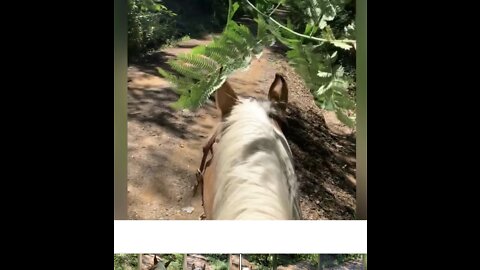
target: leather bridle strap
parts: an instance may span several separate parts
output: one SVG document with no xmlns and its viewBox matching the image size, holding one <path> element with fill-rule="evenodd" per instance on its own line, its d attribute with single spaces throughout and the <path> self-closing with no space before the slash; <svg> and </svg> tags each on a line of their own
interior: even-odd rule
<svg viewBox="0 0 480 270">
<path fill-rule="evenodd" d="M 204 175 L 206 167 L 206 160 L 208 156 L 208 153 L 211 152 L 212 154 L 212 159 L 213 157 L 213 145 L 216 141 L 218 130 L 216 130 L 212 135 L 206 144 L 204 145 L 203 150 L 203 155 L 200 166 L 196 173 L 197 182 L 194 188 L 194 196 L 196 193 L 199 185 L 200 186 L 201 184 L 202 205 L 203 207 L 204 203 L 203 184 Z"/>
</svg>

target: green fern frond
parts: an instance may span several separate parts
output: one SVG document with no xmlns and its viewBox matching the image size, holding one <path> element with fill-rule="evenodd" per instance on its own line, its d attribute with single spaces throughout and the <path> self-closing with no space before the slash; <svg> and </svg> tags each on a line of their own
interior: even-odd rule
<svg viewBox="0 0 480 270">
<path fill-rule="evenodd" d="M 267 33 L 268 26 L 265 20 L 262 15 L 258 15 L 256 19 L 255 20 L 257 23 L 257 38 L 262 45 L 266 46 L 270 46 L 274 44 L 275 42 L 275 38 Z"/>
<path fill-rule="evenodd" d="M 170 73 L 159 67 L 157 67 L 157 70 L 161 76 L 162 76 L 168 81 L 175 87 L 178 85 L 180 81 L 177 76 L 174 75 Z"/>
<path fill-rule="evenodd" d="M 238 27 L 235 27 L 233 30 L 243 38 L 246 42 L 248 46 L 253 47 L 257 42 L 253 35 L 251 33 L 249 29 L 244 25 L 238 25 Z"/>
<path fill-rule="evenodd" d="M 355 122 L 355 101 L 350 95 L 349 87 L 351 83 L 350 71 L 346 72 L 343 66 L 337 63 L 338 53 L 332 50 L 333 46 L 346 50 L 351 49 L 355 41 L 350 39 L 337 39 L 327 22 L 334 21 L 342 6 L 350 0 L 307 0 L 294 3 L 298 7 L 302 7 L 309 23 L 303 28 L 304 35 L 287 30 L 294 28 L 294 23 L 287 17 L 286 27 L 274 23 L 270 20 L 264 20 L 268 15 L 258 16 L 256 37 L 252 34 L 248 27 L 237 23 L 232 20 L 234 12 L 239 8 L 238 2 L 232 5 L 230 0 L 229 5 L 228 21 L 222 34 L 214 39 L 210 44 L 195 47 L 190 54 L 182 55 L 168 63 L 178 76 L 159 71 L 162 75 L 174 84 L 181 96 L 173 105 L 174 108 L 197 108 L 206 102 L 209 96 L 215 92 L 224 82 L 227 76 L 236 70 L 246 68 L 250 65 L 252 56 L 260 54 L 265 46 L 272 45 L 275 39 L 281 42 L 291 49 L 286 53 L 290 64 L 302 78 L 314 96 L 315 102 L 321 108 L 335 112 L 339 120 L 352 127 Z M 352 37 L 355 26 L 353 22 L 342 31 L 335 33 L 339 36 Z M 273 11 L 273 6 L 268 8 Z M 317 38 L 312 38 L 315 33 Z"/>
<path fill-rule="evenodd" d="M 180 74 L 184 77 L 193 78 L 191 79 L 197 80 L 201 80 L 204 75 L 202 74 L 198 74 L 192 67 L 192 65 L 183 61 L 175 60 L 171 60 L 167 62 L 171 67 L 174 70 Z"/>
<path fill-rule="evenodd" d="M 181 61 L 185 64 L 190 66 L 192 70 L 201 74 L 202 75 L 207 75 L 214 72 L 218 71 L 220 67 L 218 63 L 215 61 L 203 55 L 195 54 L 184 54 L 179 56 L 176 60 Z"/>
<path fill-rule="evenodd" d="M 241 32 L 237 32 L 236 29 L 232 29 L 228 31 L 224 32 L 225 38 L 222 42 L 232 46 L 236 49 L 241 53 L 244 54 L 248 53 L 251 48 L 252 48 L 251 44 L 249 44 L 246 37 L 242 36 Z"/>
<path fill-rule="evenodd" d="M 210 46 L 205 49 L 205 55 L 209 57 L 215 61 L 219 64 L 223 66 L 228 66 L 232 64 L 235 60 L 236 56 L 238 56 L 237 52 L 234 50 L 232 50 L 225 46 L 220 46 L 215 44 L 215 45 Z"/>
<path fill-rule="evenodd" d="M 252 54 L 257 53 L 264 47 L 251 33 L 247 26 L 236 24 L 231 18 L 239 5 L 234 3 L 228 15 L 229 21 L 225 30 L 220 36 L 214 38 L 212 43 L 196 47 L 188 54 L 179 55 L 176 59 L 167 62 L 175 72 L 181 74 L 178 77 L 159 70 L 162 76 L 173 83 L 177 87 L 176 91 L 181 94 L 180 98 L 171 106 L 175 108 L 197 108 L 206 102 L 209 96 L 215 92 L 224 82 L 227 76 L 236 70 L 248 67 L 252 58 Z"/>
<path fill-rule="evenodd" d="M 211 75 L 202 80 L 190 85 L 190 88 L 183 92 L 179 99 L 174 103 L 172 105 L 173 108 L 178 109 L 185 108 L 196 109 L 207 101 L 208 97 L 220 87 L 225 81 L 226 77 L 220 74 L 216 77 L 215 74 L 211 74 Z"/>
<path fill-rule="evenodd" d="M 206 45 L 200 45 L 195 47 L 191 50 L 191 54 L 205 54 L 206 49 Z"/>
</svg>

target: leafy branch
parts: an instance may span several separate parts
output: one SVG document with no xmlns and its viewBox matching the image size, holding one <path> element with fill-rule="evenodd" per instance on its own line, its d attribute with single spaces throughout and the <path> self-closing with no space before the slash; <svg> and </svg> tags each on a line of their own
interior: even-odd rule
<svg viewBox="0 0 480 270">
<path fill-rule="evenodd" d="M 347 70 L 338 59 L 341 53 L 355 53 L 351 48 L 357 46 L 354 39 L 355 25 L 352 18 L 350 24 L 339 28 L 338 20 L 335 21 L 343 6 L 349 0 L 306 0 L 296 1 L 280 0 L 271 10 L 259 1 L 255 7 L 249 0 L 245 0 L 250 7 L 257 13 L 257 33 L 255 37 L 247 27 L 236 23 L 232 18 L 240 5 L 229 0 L 229 7 L 226 25 L 223 33 L 210 44 L 196 47 L 189 53 L 181 55 L 168 63 L 177 75 L 158 69 L 161 74 L 174 84 L 180 96 L 179 100 L 172 105 L 176 108 L 196 108 L 202 105 L 223 83 L 232 72 L 249 66 L 253 55 L 259 55 L 265 46 L 271 46 L 276 39 L 290 48 L 287 55 L 289 62 L 303 79 L 315 98 L 315 103 L 323 109 L 334 111 L 341 122 L 351 127 L 355 127 L 355 114 L 356 104 L 351 90 L 355 83 L 351 77 L 351 67 Z M 279 7 L 286 2 L 291 5 L 298 5 L 295 10 L 289 12 L 297 12 L 290 17 L 309 19 L 306 23 L 298 20 L 293 23 L 289 16 L 286 26 L 276 20 L 272 16 Z M 344 12 L 340 18 L 343 23 L 351 19 Z M 303 28 L 305 33 L 299 33 L 298 28 Z M 335 48 L 343 49 L 340 54 Z M 338 40 L 335 35 L 344 37 Z M 258 7 L 264 7 L 263 11 Z"/>
<path fill-rule="evenodd" d="M 195 47 L 190 53 L 180 55 L 176 58 L 167 62 L 170 66 L 179 75 L 177 76 L 158 67 L 159 73 L 173 84 L 180 97 L 172 106 L 175 108 L 186 108 L 195 109 L 205 103 L 209 96 L 215 92 L 225 81 L 228 76 L 235 70 L 247 68 L 251 62 L 252 54 L 257 54 L 262 51 L 263 45 L 251 34 L 249 29 L 244 25 L 239 25 L 232 19 L 239 6 L 238 2 L 233 3 L 229 0 L 229 10 L 226 27 L 222 34 L 214 39 L 210 44 Z"/>
<path fill-rule="evenodd" d="M 263 16 L 267 18 L 281 28 L 297 36 L 305 38 L 312 40 L 323 42 L 327 42 L 332 44 L 343 49 L 349 49 L 353 46 L 355 46 L 356 41 L 354 40 L 347 39 L 339 40 L 323 38 L 314 37 L 310 35 L 307 35 L 299 33 L 283 25 L 277 21 L 269 15 L 267 15 L 261 11 L 256 7 L 248 0 L 245 0 L 253 9 Z M 352 45 L 348 44 L 351 43 Z"/>
</svg>

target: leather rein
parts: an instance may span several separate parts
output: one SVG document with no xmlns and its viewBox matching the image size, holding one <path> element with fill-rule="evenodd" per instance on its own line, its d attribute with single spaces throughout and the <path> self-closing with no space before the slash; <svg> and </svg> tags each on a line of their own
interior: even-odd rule
<svg viewBox="0 0 480 270">
<path fill-rule="evenodd" d="M 204 205 L 204 197 L 203 186 L 204 174 L 207 166 L 206 162 L 209 152 L 212 154 L 212 160 L 213 158 L 213 146 L 217 141 L 218 127 L 217 129 L 212 135 L 208 141 L 203 147 L 203 155 L 200 166 L 197 170 L 196 175 L 197 182 L 194 187 L 194 195 L 195 195 L 199 186 L 201 186 L 202 204 L 203 207 Z"/>
</svg>

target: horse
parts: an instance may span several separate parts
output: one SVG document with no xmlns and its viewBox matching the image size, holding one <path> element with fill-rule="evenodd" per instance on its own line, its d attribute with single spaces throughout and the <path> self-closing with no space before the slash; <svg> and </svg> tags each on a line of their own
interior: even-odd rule
<svg viewBox="0 0 480 270">
<path fill-rule="evenodd" d="M 192 264 L 191 270 L 205 270 L 206 268 L 206 264 L 203 264 L 203 268 L 202 266 L 199 266 L 194 263 L 195 264 Z"/>
<path fill-rule="evenodd" d="M 213 134 L 203 148 L 203 157 L 200 167 L 197 172 L 197 180 L 202 186 L 202 200 L 206 219 L 215 220 L 281 220 L 302 219 L 298 196 L 298 185 L 293 163 L 292 153 L 286 138 L 282 132 L 288 100 L 288 87 L 286 81 L 282 75 L 277 72 L 268 92 L 268 99 L 256 99 L 252 97 L 238 97 L 227 79 L 215 94 L 215 104 L 221 115 L 221 121 Z M 209 155 L 210 159 L 206 161 Z"/>
<path fill-rule="evenodd" d="M 150 270 L 166 270 L 168 266 L 171 262 L 172 261 L 166 261 L 168 262 L 164 263 L 160 260 L 158 260 L 156 255 L 154 253 L 153 258 L 153 262 L 152 266 L 147 269 Z"/>
</svg>

